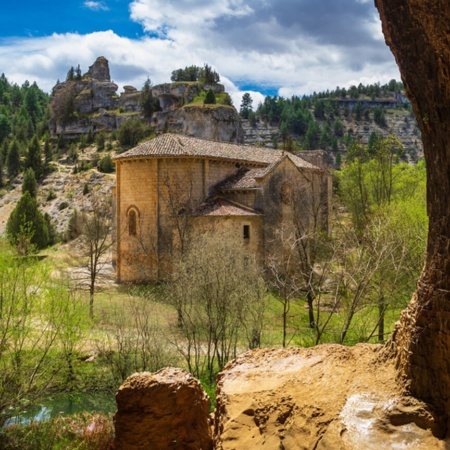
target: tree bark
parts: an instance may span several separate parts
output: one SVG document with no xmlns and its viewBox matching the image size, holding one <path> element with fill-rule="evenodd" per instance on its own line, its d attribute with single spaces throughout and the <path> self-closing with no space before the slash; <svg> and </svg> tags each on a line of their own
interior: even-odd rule
<svg viewBox="0 0 450 450">
<path fill-rule="evenodd" d="M 399 326 L 394 333 L 391 343 L 394 350 L 400 377 L 414 395 L 434 405 L 447 421 L 450 411 L 450 175 L 450 2 L 446 0 L 379 0 L 374 2 L 380 12 L 385 38 L 396 58 L 405 86 L 422 133 L 428 178 L 427 194 L 429 223 L 429 232 L 425 265 L 417 289 L 409 306 L 402 314 Z"/>
</svg>

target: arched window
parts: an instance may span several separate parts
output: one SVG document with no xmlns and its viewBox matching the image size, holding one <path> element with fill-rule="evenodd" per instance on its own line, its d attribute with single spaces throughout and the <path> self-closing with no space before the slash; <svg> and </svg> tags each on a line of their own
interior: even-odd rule
<svg viewBox="0 0 450 450">
<path fill-rule="evenodd" d="M 128 231 L 130 236 L 136 236 L 137 234 L 137 215 L 135 210 L 131 209 L 128 214 Z"/>
</svg>

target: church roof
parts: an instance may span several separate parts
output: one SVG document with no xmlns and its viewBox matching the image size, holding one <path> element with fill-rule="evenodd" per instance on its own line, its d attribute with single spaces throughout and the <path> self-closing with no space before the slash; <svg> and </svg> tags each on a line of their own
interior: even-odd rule
<svg viewBox="0 0 450 450">
<path fill-rule="evenodd" d="M 210 201 L 202 205 L 194 212 L 193 216 L 240 216 L 259 216 L 262 215 L 253 210 L 239 206 L 228 201 L 227 200 L 218 198 Z"/>
<path fill-rule="evenodd" d="M 270 165 L 276 163 L 286 155 L 284 151 L 233 143 L 219 142 L 170 133 L 166 133 L 158 136 L 153 139 L 143 143 L 113 158 L 116 161 L 154 157 L 199 157 L 257 163 L 264 165 Z M 289 153 L 289 157 L 296 166 L 300 168 L 319 169 L 319 168 L 297 156 Z"/>
</svg>

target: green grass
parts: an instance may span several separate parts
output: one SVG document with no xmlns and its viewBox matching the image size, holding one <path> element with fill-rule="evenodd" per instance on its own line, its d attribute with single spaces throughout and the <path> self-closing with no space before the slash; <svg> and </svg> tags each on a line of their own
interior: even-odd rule
<svg viewBox="0 0 450 450">
<path fill-rule="evenodd" d="M 0 450 L 103 450 L 111 448 L 114 435 L 112 416 L 108 415 L 94 414 L 84 413 L 84 414 L 68 416 L 60 416 L 45 422 L 33 422 L 27 426 L 21 425 L 13 425 L 0 428 Z"/>
</svg>

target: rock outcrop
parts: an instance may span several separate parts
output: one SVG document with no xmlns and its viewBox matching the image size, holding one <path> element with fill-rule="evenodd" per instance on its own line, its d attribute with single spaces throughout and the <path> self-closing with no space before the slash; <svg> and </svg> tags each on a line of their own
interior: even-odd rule
<svg viewBox="0 0 450 450">
<path fill-rule="evenodd" d="M 188 105 L 181 108 L 164 112 L 156 112 L 153 117 L 152 124 L 157 132 L 174 132 L 205 139 L 218 141 L 242 143 L 244 138 L 240 117 L 234 107 L 222 105 L 216 105 L 190 106 Z"/>
<path fill-rule="evenodd" d="M 203 91 L 207 91 L 211 88 L 215 94 L 225 93 L 224 86 L 220 84 L 205 84 L 189 82 L 177 82 L 175 83 L 167 83 L 154 86 L 152 89 L 153 96 L 157 98 L 161 107 L 162 111 L 166 112 L 172 109 L 177 108 L 189 103 Z"/>
<path fill-rule="evenodd" d="M 437 438 L 442 436 L 442 431 L 428 407 L 423 403 L 411 397 L 405 397 L 395 381 L 395 367 L 391 360 L 386 361 L 379 358 L 382 347 L 377 345 L 359 345 L 350 348 L 337 345 L 325 345 L 314 348 L 262 349 L 248 352 L 227 365 L 225 369 L 218 377 L 215 419 L 215 448 L 219 450 L 258 449 L 262 448 L 292 450 L 308 449 L 323 450 L 350 450 L 390 448 L 413 449 L 444 449 L 446 445 Z"/>
<path fill-rule="evenodd" d="M 424 0 L 376 0 L 382 21 L 385 38 L 396 58 L 405 86 L 422 133 L 427 169 L 427 195 L 429 223 L 429 233 L 425 266 L 417 286 L 417 290 L 407 310 L 402 313 L 400 324 L 391 342 L 392 350 L 396 357 L 401 380 L 413 394 L 433 404 L 450 424 L 450 250 L 450 126 L 450 5 L 449 1 Z"/>
<path fill-rule="evenodd" d="M 95 132 L 116 130 L 124 121 L 137 118 L 142 119 L 141 92 L 131 86 L 125 86 L 122 95 L 117 95 L 118 86 L 111 81 L 109 66 L 105 57 L 99 57 L 84 76 L 78 79 L 74 78 L 58 84 L 54 87 L 50 105 L 53 115 L 49 125 L 53 137 L 61 135 L 67 138 L 73 138 L 91 131 Z M 152 88 L 153 97 L 158 99 L 160 110 L 153 115 L 152 124 L 157 132 L 176 132 L 202 138 L 231 142 L 243 142 L 243 133 L 240 117 L 234 107 L 223 105 L 207 105 L 203 107 L 188 105 L 198 95 L 211 89 L 216 94 L 225 94 L 224 86 L 220 84 L 210 84 L 180 82 L 157 85 Z"/>
<path fill-rule="evenodd" d="M 166 450 L 171 448 L 189 450 L 212 450 L 212 436 L 209 421 L 209 409 L 210 401 L 199 382 L 184 370 L 173 368 L 167 368 L 154 373 L 138 373 L 129 377 L 119 389 L 116 395 L 118 410 L 114 418 L 115 434 L 115 450 Z"/>
<path fill-rule="evenodd" d="M 135 88 L 127 86 L 121 96 L 117 95 L 118 86 L 111 81 L 108 61 L 103 57 L 99 57 L 89 69 L 87 73 L 80 78 L 74 78 L 58 84 L 54 87 L 50 104 L 53 115 L 49 125 L 53 136 L 63 135 L 67 138 L 76 137 L 89 131 L 111 131 L 117 128 L 121 122 L 136 117 L 129 113 L 135 112 L 138 117 L 141 109 L 139 103 L 139 93 Z M 122 116 L 121 111 L 128 113 Z"/>
</svg>

